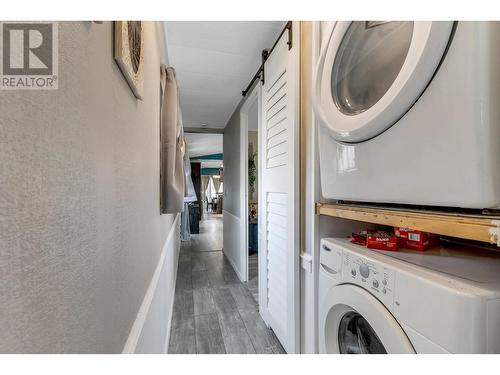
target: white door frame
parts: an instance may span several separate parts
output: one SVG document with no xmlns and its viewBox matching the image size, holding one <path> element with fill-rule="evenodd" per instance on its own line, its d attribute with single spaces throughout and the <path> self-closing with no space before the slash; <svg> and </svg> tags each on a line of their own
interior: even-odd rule
<svg viewBox="0 0 500 375">
<path fill-rule="evenodd" d="M 242 277 L 244 282 L 248 282 L 248 199 L 249 195 L 248 186 L 248 124 L 249 112 L 252 106 L 257 102 L 258 112 L 258 129 L 260 125 L 261 105 L 261 85 L 259 81 L 248 95 L 243 104 L 240 110 L 240 189 L 241 193 L 240 198 L 240 255 L 243 260 L 243 272 Z M 258 163 L 260 163 L 260 148 L 258 154 Z"/>
</svg>

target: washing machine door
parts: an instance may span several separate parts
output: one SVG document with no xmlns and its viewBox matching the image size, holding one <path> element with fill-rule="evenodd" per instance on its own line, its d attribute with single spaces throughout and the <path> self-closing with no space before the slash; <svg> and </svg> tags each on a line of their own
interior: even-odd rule
<svg viewBox="0 0 500 375">
<path fill-rule="evenodd" d="M 325 353 L 356 354 L 378 354 L 415 353 L 414 349 L 400 325 L 382 303 L 367 291 L 357 286 L 349 284 L 343 284 L 331 288 L 330 292 L 323 301 L 322 312 L 320 319 L 320 352 Z"/>
<path fill-rule="evenodd" d="M 411 22 L 357 21 L 355 22 L 332 22 L 324 30 L 319 59 L 315 71 L 313 100 L 316 113 L 322 123 L 331 130 L 333 137 L 339 141 L 351 143 L 361 142 L 377 136 L 394 124 L 408 111 L 429 84 L 442 59 L 449 41 L 454 22 Z"/>
</svg>

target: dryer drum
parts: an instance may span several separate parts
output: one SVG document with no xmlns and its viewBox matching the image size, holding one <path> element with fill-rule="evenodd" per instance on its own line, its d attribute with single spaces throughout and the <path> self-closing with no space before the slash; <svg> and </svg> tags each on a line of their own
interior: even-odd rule
<svg viewBox="0 0 500 375">
<path fill-rule="evenodd" d="M 366 320 L 358 313 L 353 311 L 347 313 L 341 318 L 338 331 L 338 341 L 340 354 L 387 354 L 387 353 L 378 336 Z"/>
</svg>

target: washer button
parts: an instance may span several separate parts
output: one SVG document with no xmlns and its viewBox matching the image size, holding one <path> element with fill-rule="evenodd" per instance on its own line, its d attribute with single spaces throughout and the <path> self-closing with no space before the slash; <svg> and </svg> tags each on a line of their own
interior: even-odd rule
<svg viewBox="0 0 500 375">
<path fill-rule="evenodd" d="M 385 279 L 383 279 L 382 283 L 384 286 L 387 285 L 387 280 Z"/>
<path fill-rule="evenodd" d="M 378 288 L 379 286 L 379 282 L 377 280 L 373 280 L 373 286 L 374 288 Z"/>
<path fill-rule="evenodd" d="M 356 277 L 354 276 L 356 276 L 356 271 L 357 270 L 353 269 L 351 271 L 352 276 Z"/>
<path fill-rule="evenodd" d="M 361 265 L 360 263 L 359 269 L 360 273 L 364 278 L 368 278 L 370 271 L 368 265 L 367 265 L 363 263 Z"/>
<path fill-rule="evenodd" d="M 382 290 L 382 293 L 385 294 L 386 294 L 386 290 L 385 286 Z"/>
</svg>

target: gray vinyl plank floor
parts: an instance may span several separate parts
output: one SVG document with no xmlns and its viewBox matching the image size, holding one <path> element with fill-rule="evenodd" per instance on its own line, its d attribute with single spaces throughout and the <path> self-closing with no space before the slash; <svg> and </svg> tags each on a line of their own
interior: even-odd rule
<svg viewBox="0 0 500 375">
<path fill-rule="evenodd" d="M 169 346 L 169 354 L 284 354 L 285 352 L 271 329 L 267 328 L 258 311 L 257 298 L 257 257 L 250 258 L 250 282 L 245 284 L 240 282 L 233 268 L 221 250 L 222 238 L 222 215 L 209 215 L 207 222 L 201 221 L 200 226 L 204 232 L 192 241 L 182 242 L 180 251 Z M 255 285 L 250 284 L 253 279 Z"/>
<path fill-rule="evenodd" d="M 215 311 L 214 313 L 196 316 L 195 317 L 195 327 L 196 349 L 198 354 L 225 354 L 226 350 L 221 332 L 218 315 Z"/>
<path fill-rule="evenodd" d="M 258 303 L 258 253 L 253 253 L 253 254 L 249 256 L 248 273 L 248 279 L 247 287 L 251 293 L 257 303 Z"/>
</svg>

